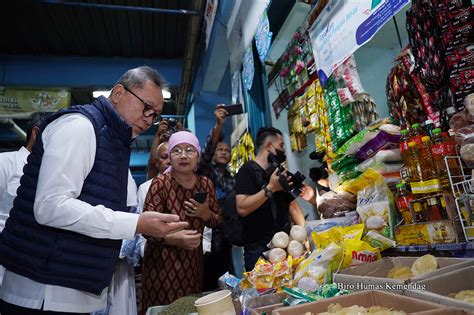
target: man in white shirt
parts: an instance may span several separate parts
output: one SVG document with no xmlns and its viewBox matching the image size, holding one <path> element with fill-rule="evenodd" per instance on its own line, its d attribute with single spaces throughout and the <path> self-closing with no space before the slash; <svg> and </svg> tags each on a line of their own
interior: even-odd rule
<svg viewBox="0 0 474 315">
<path fill-rule="evenodd" d="M 187 223 L 179 221 L 179 216 L 154 212 L 136 214 L 127 212 L 127 183 L 131 141 L 158 121 L 163 107 L 162 89 L 165 81 L 154 69 L 144 66 L 127 71 L 114 86 L 108 99 L 101 97 L 90 104 L 72 107 L 54 114 L 41 131 L 26 165 L 20 188 L 0 239 L 0 263 L 7 267 L 0 293 L 0 311 L 1 315 L 20 314 L 37 314 L 88 313 L 105 308 L 108 288 L 117 264 L 122 239 L 133 239 L 139 233 L 159 238 L 186 227 Z"/>
<path fill-rule="evenodd" d="M 27 141 L 26 145 L 21 147 L 18 151 L 0 153 L 0 232 L 3 230 L 10 211 L 13 205 L 13 201 L 16 196 L 17 189 L 20 185 L 20 179 L 23 173 L 23 168 L 27 161 L 27 158 L 31 151 L 33 145 L 35 141 L 41 124 L 52 113 L 42 112 L 36 112 L 31 115 L 26 128 Z M 3 266 L 0 266 L 0 285 L 2 284 L 4 271 Z"/>
</svg>

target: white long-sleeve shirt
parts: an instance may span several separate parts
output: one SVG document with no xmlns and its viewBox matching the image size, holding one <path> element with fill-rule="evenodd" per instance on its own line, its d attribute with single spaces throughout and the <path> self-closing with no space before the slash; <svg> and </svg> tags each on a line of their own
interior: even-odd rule
<svg viewBox="0 0 474 315">
<path fill-rule="evenodd" d="M 1 153 L 0 156 L 0 232 L 4 229 L 5 223 L 9 216 L 9 213 L 13 205 L 13 201 L 16 196 L 17 189 L 20 185 L 20 179 L 23 173 L 23 168 L 27 161 L 27 158 L 30 152 L 25 147 L 21 147 L 18 151 Z M 0 265 L 0 287 L 2 284 L 5 270 L 3 266 Z"/>
<path fill-rule="evenodd" d="M 20 179 L 23 174 L 23 168 L 27 161 L 27 158 L 30 152 L 24 147 L 21 147 L 18 151 L 1 153 L 0 156 L 0 233 L 5 226 L 5 222 L 13 205 L 13 201 L 16 196 L 16 191 L 20 184 Z"/>
<path fill-rule="evenodd" d="M 93 206 L 76 198 L 81 194 L 82 186 L 94 163 L 96 148 L 96 142 L 94 130 L 91 122 L 84 116 L 80 114 L 68 114 L 58 118 L 47 126 L 42 135 L 44 147 L 44 153 L 38 179 L 38 183 L 34 205 L 34 215 L 38 223 L 53 227 L 72 231 L 96 238 L 119 239 L 134 239 L 138 218 L 137 214 L 114 211 L 101 205 Z M 28 308 L 40 309 L 44 301 L 44 310 L 87 313 L 105 308 L 107 296 L 107 287 L 98 296 L 93 294 L 69 288 L 39 283 L 30 279 L 7 270 L 0 291 L 0 298 L 9 303 Z"/>
</svg>

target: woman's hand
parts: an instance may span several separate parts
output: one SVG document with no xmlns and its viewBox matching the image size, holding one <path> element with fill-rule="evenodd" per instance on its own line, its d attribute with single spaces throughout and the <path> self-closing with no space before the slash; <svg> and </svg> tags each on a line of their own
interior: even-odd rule
<svg viewBox="0 0 474 315">
<path fill-rule="evenodd" d="M 315 196 L 315 190 L 310 186 L 306 184 L 304 184 L 301 190 L 301 194 L 299 195 L 302 199 L 311 203 L 315 205 L 316 201 Z"/>
<path fill-rule="evenodd" d="M 183 230 L 170 234 L 165 237 L 165 241 L 167 245 L 178 247 L 187 250 L 193 250 L 199 247 L 201 243 L 202 234 L 195 230 Z"/>
<path fill-rule="evenodd" d="M 196 217 L 202 219 L 205 223 L 209 220 L 211 215 L 211 211 L 209 207 L 209 198 L 208 196 L 204 202 L 205 203 L 200 203 L 193 199 L 192 198 L 187 201 L 184 202 L 186 215 L 190 217 Z"/>
</svg>

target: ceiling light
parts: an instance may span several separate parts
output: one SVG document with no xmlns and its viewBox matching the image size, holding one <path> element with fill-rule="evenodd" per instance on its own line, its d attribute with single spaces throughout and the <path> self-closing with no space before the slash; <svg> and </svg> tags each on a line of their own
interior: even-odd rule
<svg viewBox="0 0 474 315">
<path fill-rule="evenodd" d="M 166 99 L 170 99 L 171 97 L 171 93 L 167 90 L 162 90 L 163 98 Z"/>
<path fill-rule="evenodd" d="M 96 90 L 98 91 L 93 91 L 93 97 L 96 98 L 97 98 L 101 96 L 107 97 L 109 96 L 111 91 L 109 90 Z"/>
</svg>

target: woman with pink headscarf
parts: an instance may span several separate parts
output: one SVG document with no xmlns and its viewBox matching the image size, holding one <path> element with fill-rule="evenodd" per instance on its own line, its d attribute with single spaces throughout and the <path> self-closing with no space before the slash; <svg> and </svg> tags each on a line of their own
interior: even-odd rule
<svg viewBox="0 0 474 315">
<path fill-rule="evenodd" d="M 145 314 L 147 307 L 168 304 L 181 297 L 202 291 L 203 277 L 203 268 L 202 235 L 204 226 L 212 228 L 220 223 L 220 211 L 214 188 L 210 179 L 196 174 L 200 152 L 199 140 L 191 133 L 184 130 L 173 134 L 170 138 L 168 144 L 168 150 L 171 166 L 162 174 L 155 177 L 152 182 L 145 201 L 144 211 L 155 211 L 180 215 L 180 220 L 189 222 L 189 228 L 169 235 L 162 239 L 151 238 L 147 237 L 143 263 L 142 286 L 142 297 L 141 314 Z M 198 192 L 207 192 L 207 197 L 201 204 L 194 199 Z"/>
</svg>

